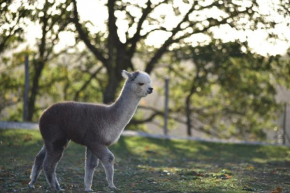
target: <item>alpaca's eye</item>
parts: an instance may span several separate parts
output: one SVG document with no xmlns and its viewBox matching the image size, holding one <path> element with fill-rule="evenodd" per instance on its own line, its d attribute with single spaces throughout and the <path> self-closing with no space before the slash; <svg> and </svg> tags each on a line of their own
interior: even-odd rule
<svg viewBox="0 0 290 193">
<path fill-rule="evenodd" d="M 137 83 L 141 86 L 145 84 L 143 83 Z"/>
</svg>

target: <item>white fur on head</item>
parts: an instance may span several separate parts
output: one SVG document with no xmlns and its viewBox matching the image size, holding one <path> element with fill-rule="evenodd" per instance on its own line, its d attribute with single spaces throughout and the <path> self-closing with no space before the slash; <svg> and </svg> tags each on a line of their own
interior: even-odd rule
<svg viewBox="0 0 290 193">
<path fill-rule="evenodd" d="M 140 97 L 144 97 L 151 93 L 152 93 L 151 80 L 150 76 L 145 72 L 140 71 L 136 71 L 131 74 L 133 79 L 131 79 L 131 89 L 134 90 L 135 94 L 139 96 Z"/>
<path fill-rule="evenodd" d="M 122 76 L 126 79 L 132 78 L 132 74 L 126 71 L 127 70 L 122 70 Z"/>
</svg>

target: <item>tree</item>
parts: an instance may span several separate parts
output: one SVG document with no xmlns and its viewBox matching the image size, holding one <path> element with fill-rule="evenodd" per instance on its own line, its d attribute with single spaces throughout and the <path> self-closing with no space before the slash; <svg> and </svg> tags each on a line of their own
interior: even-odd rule
<svg viewBox="0 0 290 193">
<path fill-rule="evenodd" d="M 36 98 L 39 93 L 39 87 L 43 70 L 45 66 L 50 61 L 54 58 L 60 55 L 60 53 L 65 52 L 67 48 L 59 53 L 54 53 L 54 49 L 55 45 L 59 42 L 60 38 L 59 37 L 60 33 L 66 30 L 70 22 L 70 13 L 71 12 L 67 11 L 71 3 L 69 0 L 64 3 L 60 3 L 52 2 L 47 0 L 42 4 L 40 3 L 38 7 L 36 7 L 31 16 L 31 21 L 38 22 L 41 27 L 41 38 L 37 42 L 37 50 L 34 55 L 32 61 L 32 84 L 29 96 L 28 107 L 28 121 L 32 121 L 35 110 Z"/>
<path fill-rule="evenodd" d="M 273 28 L 276 23 L 268 17 L 260 13 L 260 4 L 255 1 L 183 1 L 182 5 L 177 4 L 175 0 L 165 0 L 157 2 L 153 2 L 150 0 L 143 4 L 139 2 L 129 2 L 112 0 L 108 0 L 106 4 L 108 11 L 107 32 L 98 32 L 92 35 L 87 27 L 80 22 L 79 18 L 77 2 L 73 0 L 74 9 L 73 10 L 73 21 L 75 25 L 80 39 L 85 43 L 87 47 L 102 64 L 105 68 L 108 76 L 108 82 L 103 94 L 103 102 L 108 103 L 113 101 L 115 97 L 116 91 L 122 79 L 120 73 L 122 69 L 136 69 L 136 65 L 132 61 L 133 57 L 139 54 L 145 53 L 144 50 L 149 50 L 144 41 L 149 36 L 156 32 L 162 32 L 167 38 L 161 46 L 151 49 L 152 51 L 147 54 L 144 70 L 150 74 L 158 64 L 158 62 L 167 51 L 171 51 L 192 43 L 190 39 L 197 34 L 209 35 L 215 29 L 222 26 L 229 26 L 237 30 L 256 29 L 261 26 L 264 28 Z M 166 26 L 162 24 L 168 20 L 160 9 L 166 9 L 176 18 L 178 18 L 178 22 L 173 22 L 172 26 Z M 125 23 L 126 29 L 123 33 L 117 23 L 122 19 L 116 17 L 117 14 L 125 16 Z M 182 9 L 183 5 L 187 7 Z M 132 10 L 136 10 L 135 14 Z M 212 12 L 216 14 L 208 14 Z M 142 46 L 142 50 L 138 49 Z"/>
<path fill-rule="evenodd" d="M 30 10 L 25 7 L 21 1 L 22 5 L 16 9 L 12 9 L 15 3 L 13 1 L 9 1 L 1 0 L 0 3 L 1 10 L 0 15 L 0 57 L 1 55 L 0 62 L 1 63 L 0 70 L 0 75 L 1 73 L 0 80 L 0 111 L 5 108 L 14 105 L 20 100 L 19 96 L 22 89 L 17 88 L 19 81 L 16 76 L 11 76 L 11 69 L 17 67 L 19 63 L 19 54 L 15 55 L 15 58 L 12 66 L 8 56 L 4 56 L 5 51 L 12 51 L 14 47 L 15 47 L 24 40 L 24 29 L 26 26 L 25 18 L 31 13 Z M 13 91 L 13 94 L 6 93 L 7 89 Z"/>
<path fill-rule="evenodd" d="M 24 18 L 28 16 L 31 13 L 29 9 L 28 9 L 24 6 L 20 6 L 19 8 L 15 10 L 11 10 L 12 4 L 13 6 L 13 1 L 9 1 L 1 0 L 0 3 L 1 10 L 0 15 L 0 35 L 1 33 L 0 40 L 0 54 L 2 54 L 3 53 L 5 49 L 11 48 L 16 42 L 20 42 L 23 41 L 24 31 L 23 29 L 25 26 Z"/>
<path fill-rule="evenodd" d="M 247 32 L 253 30 L 268 30 L 269 40 L 276 40 L 275 27 L 283 20 L 276 20 L 270 16 L 270 12 L 261 11 L 259 2 L 243 0 L 239 1 L 181 1 L 172 0 L 150 1 L 125 1 L 107 0 L 105 6 L 108 11 L 108 18 L 103 21 L 107 29 L 95 32 L 89 27 L 93 24 L 88 21 L 82 21 L 81 15 L 78 11 L 79 6 L 75 0 L 63 2 L 46 0 L 42 3 L 37 3 L 33 5 L 21 4 L 18 10 L 28 10 L 31 14 L 24 14 L 23 17 L 41 26 L 41 37 L 37 40 L 36 49 L 26 51 L 30 53 L 31 73 L 32 80 L 29 99 L 30 121 L 38 112 L 38 99 L 49 96 L 50 100 L 77 100 L 94 101 L 102 99 L 106 104 L 113 101 L 122 81 L 121 69 L 132 70 L 141 69 L 149 73 L 162 71 L 173 79 L 171 96 L 175 106 L 170 109 L 170 119 L 187 124 L 189 135 L 193 128 L 209 134 L 229 136 L 227 133 L 219 132 L 218 127 L 229 131 L 230 126 L 234 136 L 244 132 L 252 132 L 242 128 L 257 128 L 257 135 L 262 136 L 258 121 L 262 117 L 273 116 L 273 108 L 268 113 L 263 111 L 263 104 L 259 100 L 266 102 L 270 107 L 278 107 L 273 101 L 273 84 L 261 85 L 245 89 L 246 81 L 261 81 L 271 74 L 276 77 L 281 77 L 278 83 L 285 83 L 290 79 L 281 78 L 286 75 L 281 69 L 288 70 L 288 61 L 277 57 L 266 58 L 240 49 L 248 48 L 246 42 L 241 43 L 236 39 L 231 40 L 239 43 L 226 43 L 217 36 L 215 32 L 228 30 L 234 33 L 243 31 Z M 55 46 L 60 40 L 60 34 L 65 31 L 76 33 L 76 42 L 82 41 L 88 49 L 83 52 L 68 53 L 66 48 L 60 52 L 56 51 Z M 5 18 L 13 18 L 10 22 L 20 21 L 10 29 L 21 28 L 24 22 L 19 18 L 20 12 L 11 12 L 2 1 L 1 6 L 6 13 L 1 12 L 1 22 L 7 22 Z M 274 12 L 289 19 L 289 5 L 285 4 L 285 0 L 270 3 L 271 14 Z M 163 112 L 152 107 L 141 108 L 154 112 L 146 118 L 137 117 L 130 123 L 137 124 L 151 121 L 158 117 L 162 116 Z M 8 48 L 14 40 L 21 40 L 21 30 L 16 33 L 11 30 L 3 35 L 11 34 L 9 41 L 4 47 Z M 0 81 L 17 79 L 14 71 L 8 70 Z M 159 34 L 160 44 L 150 44 L 149 40 Z M 5 84 L 2 88 L 16 92 L 15 85 Z M 189 65 L 183 66 L 180 61 L 185 59 L 193 62 Z M 11 66 L 17 67 L 21 60 L 16 58 Z M 237 103 L 234 97 L 240 98 L 242 103 Z M 239 127 L 232 129 L 234 121 Z M 255 105 L 254 111 L 250 109 L 249 105 Z M 233 85 L 235 81 L 242 83 L 237 86 Z M 6 25 L 2 25 L 0 29 L 8 29 Z M 187 116 L 184 121 L 179 115 Z M 248 114 L 242 114 L 238 110 L 242 110 Z M 220 124 L 217 120 L 222 120 L 225 124 Z M 138 64 L 135 59 L 141 61 L 142 65 Z M 264 68 L 267 64 L 271 64 L 269 68 Z M 21 81 L 15 81 L 20 87 Z M 253 97 L 249 102 L 245 99 Z M 270 127 L 268 123 L 262 126 Z M 230 112 L 234 110 L 240 114 Z M 263 96 L 269 94 L 269 98 Z M 18 88 L 17 93 L 22 91 Z M 6 63 L 2 61 L 1 66 Z M 164 62 L 171 65 L 164 65 Z M 211 124 L 215 129 L 210 128 Z"/>
<path fill-rule="evenodd" d="M 265 137 L 264 129 L 276 127 L 274 120 L 277 120 L 279 106 L 275 100 L 276 88 L 279 80 L 282 84 L 289 79 L 287 62 L 278 56 L 264 57 L 257 54 L 251 53 L 246 43 L 224 43 L 219 40 L 215 40 L 207 46 L 190 47 L 176 51 L 173 57 L 176 61 L 188 60 L 191 61 L 191 71 L 186 71 L 184 65 L 174 65 L 169 69 L 174 80 L 171 84 L 172 94 L 171 98 L 174 102 L 174 108 L 171 110 L 186 115 L 187 134 L 192 136 L 192 129 L 198 130 L 216 137 L 240 137 L 244 139 L 249 139 L 249 136 L 256 139 Z M 185 102 L 180 102 L 181 97 Z"/>
<path fill-rule="evenodd" d="M 6 108 L 8 107 L 17 106 L 18 102 L 22 101 L 24 82 L 23 84 L 24 76 L 23 69 L 19 68 L 19 66 L 23 65 L 24 61 L 24 58 L 27 53 L 28 52 L 22 52 L 18 53 L 14 53 L 11 60 L 7 57 L 2 57 L 1 60 L 1 67 L 5 67 L 0 72 L 1 76 L 0 77 L 0 112 Z M 11 118 L 11 120 L 16 120 L 16 118 L 15 114 L 18 114 L 17 113 L 7 113 L 8 115 L 7 117 Z M 17 111 L 18 112 L 18 107 L 16 107 L 17 110 L 14 109 L 15 112 Z M 1 117 L 2 120 L 6 118 L 2 117 Z"/>
</svg>

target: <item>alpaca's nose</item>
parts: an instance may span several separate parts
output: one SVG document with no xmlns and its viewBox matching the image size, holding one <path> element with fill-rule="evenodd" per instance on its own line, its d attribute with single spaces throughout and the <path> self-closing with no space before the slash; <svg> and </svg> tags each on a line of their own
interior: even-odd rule
<svg viewBox="0 0 290 193">
<path fill-rule="evenodd" d="M 148 89 L 148 93 L 151 94 L 153 92 L 153 88 L 151 87 L 149 88 Z"/>
</svg>

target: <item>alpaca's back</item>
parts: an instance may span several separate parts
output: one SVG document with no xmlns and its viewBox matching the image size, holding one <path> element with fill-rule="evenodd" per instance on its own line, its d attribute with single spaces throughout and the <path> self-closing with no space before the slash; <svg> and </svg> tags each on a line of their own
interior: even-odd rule
<svg viewBox="0 0 290 193">
<path fill-rule="evenodd" d="M 71 140 L 81 144 L 85 144 L 84 140 L 85 140 L 87 134 L 92 135 L 98 139 L 99 139 L 102 132 L 102 124 L 107 113 L 106 107 L 99 105 L 85 103 L 67 102 L 62 103 L 57 103 L 48 108 L 42 115 L 39 122 L 40 131 L 45 142 L 50 143 L 57 139 L 63 140 L 61 139 Z"/>
</svg>

